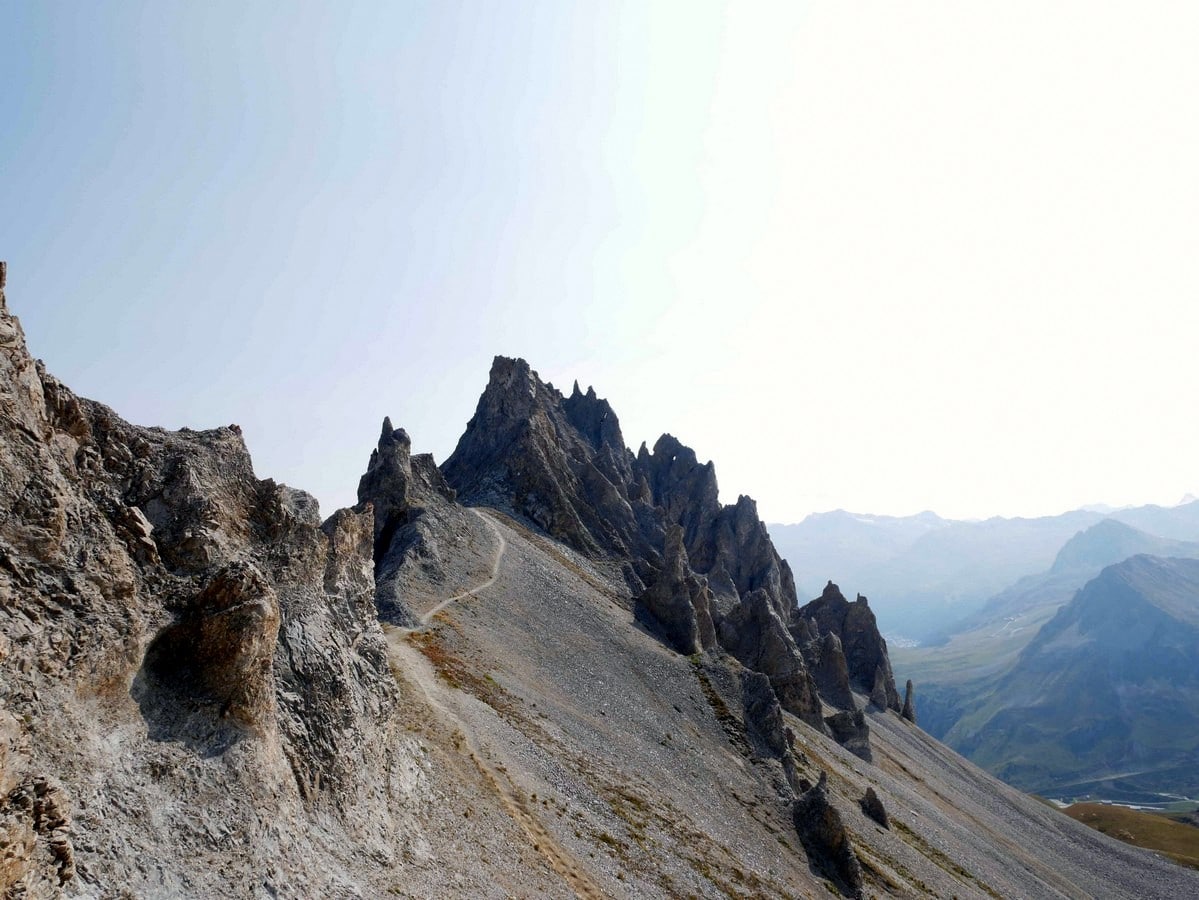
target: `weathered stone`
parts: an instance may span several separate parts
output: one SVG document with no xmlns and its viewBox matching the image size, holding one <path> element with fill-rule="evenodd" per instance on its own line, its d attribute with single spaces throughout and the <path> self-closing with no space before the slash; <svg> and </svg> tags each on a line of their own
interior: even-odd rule
<svg viewBox="0 0 1199 900">
<path fill-rule="evenodd" d="M 705 584 L 691 572 L 682 540 L 683 532 L 681 526 L 672 526 L 667 532 L 663 565 L 654 582 L 636 599 L 649 611 L 663 631 L 668 643 L 681 653 L 689 655 L 714 646 L 715 635 L 709 607 L 709 593 Z"/>
<path fill-rule="evenodd" d="M 859 801 L 860 806 L 864 814 L 885 829 L 889 829 L 889 819 L 884 805 L 872 787 L 867 787 L 865 794 Z"/>
<path fill-rule="evenodd" d="M 789 751 L 789 745 L 781 707 L 771 685 L 769 678 L 761 673 L 746 671 L 742 677 L 742 696 L 746 731 L 756 749 L 764 755 L 780 757 Z"/>
<path fill-rule="evenodd" d="M 825 731 L 821 713 L 821 705 L 817 689 L 790 634 L 775 611 L 765 590 L 756 590 L 747 595 L 737 607 L 718 624 L 717 635 L 720 644 L 747 667 L 768 676 L 783 708 L 797 716 L 820 731 Z"/>
<path fill-rule="evenodd" d="M 339 513 L 323 528 L 312 496 L 256 477 L 239 428 L 168 431 L 131 425 L 101 404 L 78 398 L 29 356 L 19 324 L 0 297 L 0 697 L 0 708 L 20 713 L 0 716 L 0 895 L 48 897 L 86 877 L 86 895 L 126 890 L 132 895 L 250 895 L 260 891 L 265 871 L 287 896 L 344 893 L 366 847 L 372 859 L 393 860 L 405 845 L 402 808 L 397 692 L 374 605 L 372 569 L 373 511 Z M 254 833 L 264 839 L 221 845 L 219 873 L 210 863 L 217 839 Z"/>
<path fill-rule="evenodd" d="M 869 728 L 862 710 L 841 711 L 824 719 L 833 738 L 850 752 L 867 762 L 873 762 L 873 757 L 869 739 Z"/>
<path fill-rule="evenodd" d="M 434 580 L 443 579 L 446 574 L 440 538 L 447 520 L 460 518 L 462 512 L 454 506 L 455 494 L 429 454 L 411 454 L 411 441 L 406 431 L 393 428 L 390 418 L 385 418 L 377 447 L 371 454 L 367 469 L 359 481 L 357 511 L 364 512 L 369 505 L 374 513 L 374 546 L 375 600 L 380 617 L 388 623 L 407 626 L 415 625 L 415 619 L 402 595 L 397 578 L 405 565 L 418 566 Z"/>
<path fill-rule="evenodd" d="M 914 692 L 913 682 L 909 679 L 906 684 L 904 701 L 901 714 L 903 718 L 915 724 L 917 720 L 916 719 Z"/>
<path fill-rule="evenodd" d="M 279 600 L 261 572 L 253 564 L 237 562 L 220 569 L 183 612 L 180 619 L 166 628 L 151 644 L 146 655 L 144 670 L 150 683 L 141 696 L 145 713 L 165 718 L 183 712 L 190 712 L 194 703 L 208 708 L 216 719 L 231 721 L 261 734 L 275 726 L 275 701 L 272 662 L 280 621 Z M 148 706 L 157 691 L 164 693 L 165 708 Z"/>
<path fill-rule="evenodd" d="M 821 637 L 811 641 L 801 647 L 804 658 L 812 674 L 822 699 L 834 706 L 844 709 L 853 709 L 855 704 L 850 686 L 846 661 L 839 638 L 835 633 L 829 632 Z"/>
<path fill-rule="evenodd" d="M 827 773 L 821 772 L 818 783 L 795 800 L 792 807 L 794 825 L 812 864 L 825 873 L 846 896 L 857 898 L 862 896 L 863 877 L 860 863 L 850 841 L 849 834 L 837 809 L 831 803 L 828 796 Z"/>
<path fill-rule="evenodd" d="M 859 595 L 854 603 L 848 603 L 837 586 L 830 581 L 821 596 L 800 609 L 794 615 L 802 620 L 814 619 L 819 634 L 833 633 L 839 637 L 845 655 L 850 684 L 859 691 L 870 692 L 874 689 L 878 669 L 882 668 L 888 707 L 899 711 L 900 705 L 891 670 L 886 644 L 877 627 L 877 623 L 865 597 Z"/>
<path fill-rule="evenodd" d="M 495 357 L 488 384 L 474 414 L 456 448 L 441 469 L 465 502 L 494 504 L 509 507 L 555 537 L 584 552 L 627 556 L 642 543 L 639 524 L 629 501 L 627 486 L 632 480 L 631 462 L 616 420 L 605 400 L 576 392 L 568 402 L 551 386 L 544 384 L 524 360 Z"/>
<path fill-rule="evenodd" d="M 890 699 L 888 693 L 887 686 L 886 673 L 880 665 L 876 670 L 874 684 L 870 694 L 871 703 L 879 710 L 884 710 L 890 707 Z"/>
</svg>

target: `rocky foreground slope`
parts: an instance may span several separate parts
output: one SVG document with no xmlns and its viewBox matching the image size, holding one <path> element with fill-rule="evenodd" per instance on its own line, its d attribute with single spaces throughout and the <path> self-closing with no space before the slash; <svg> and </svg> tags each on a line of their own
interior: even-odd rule
<svg viewBox="0 0 1199 900">
<path fill-rule="evenodd" d="M 800 609 L 790 577 L 747 498 L 721 507 L 712 469 L 671 438 L 634 456 L 622 444 L 614 414 L 593 392 L 563 398 L 519 361 L 498 360 L 476 416 L 443 474 L 387 422 L 360 486 L 360 505 L 321 521 L 309 495 L 256 477 L 237 427 L 174 432 L 132 426 L 101 405 L 77 398 L 32 360 L 0 293 L 0 891 L 16 897 L 215 897 L 918 896 L 1176 896 L 1196 893 L 1195 875 L 1092 832 L 984 775 L 902 718 L 887 656 L 866 601 L 848 602 L 834 586 Z"/>
</svg>

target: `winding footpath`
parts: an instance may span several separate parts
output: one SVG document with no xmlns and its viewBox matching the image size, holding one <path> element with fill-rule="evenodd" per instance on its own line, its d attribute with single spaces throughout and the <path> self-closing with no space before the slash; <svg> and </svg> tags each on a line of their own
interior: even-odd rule
<svg viewBox="0 0 1199 900">
<path fill-rule="evenodd" d="M 433 618 L 440 612 L 457 601 L 464 599 L 490 587 L 494 584 L 498 577 L 502 560 L 507 548 L 507 542 L 491 517 L 477 508 L 471 508 L 471 512 L 487 525 L 497 542 L 496 549 L 490 575 L 487 579 L 474 587 L 454 596 L 441 601 L 418 618 L 422 627 L 427 627 Z"/>
<path fill-rule="evenodd" d="M 454 695 L 460 693 L 439 679 L 431 663 L 408 638 L 413 632 L 426 630 L 436 615 L 454 603 L 467 598 L 492 586 L 498 578 L 507 543 L 492 517 L 475 507 L 472 512 L 488 526 L 496 541 L 496 549 L 489 578 L 474 587 L 439 602 L 419 617 L 419 628 L 384 626 L 392 662 L 400 676 L 418 689 L 426 704 L 445 728 L 456 753 L 460 742 L 487 785 L 498 797 L 507 813 L 524 832 L 535 849 L 581 900 L 603 900 L 605 895 L 573 854 L 559 843 L 533 812 L 523 794 L 512 781 L 506 766 L 493 764 L 479 742 L 474 729 L 457 708 Z"/>
</svg>

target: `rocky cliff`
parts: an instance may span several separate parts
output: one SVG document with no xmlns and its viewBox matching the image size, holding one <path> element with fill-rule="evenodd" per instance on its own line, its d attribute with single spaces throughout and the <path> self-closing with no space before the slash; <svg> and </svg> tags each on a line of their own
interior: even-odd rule
<svg viewBox="0 0 1199 900">
<path fill-rule="evenodd" d="M 869 694 L 880 677 L 888 708 L 900 709 L 884 641 L 864 598 L 849 605 L 835 588 L 800 611 L 791 569 L 778 555 L 753 500 L 744 496 L 728 506 L 720 504 L 715 469 L 669 433 L 661 436 L 650 451 L 643 443 L 636 456 L 625 446 L 618 420 L 608 401 L 575 385 L 569 398 L 543 382 L 525 361 L 497 357 L 473 418 L 442 471 L 464 501 L 504 506 L 584 553 L 630 561 L 628 579 L 638 592 L 639 602 L 669 644 L 687 655 L 717 645 L 750 669 L 768 675 L 783 706 L 818 729 L 825 729 L 821 700 L 852 711 L 852 688 Z"/>
<path fill-rule="evenodd" d="M 323 523 L 310 495 L 255 476 L 238 427 L 173 432 L 132 426 L 98 403 L 78 398 L 28 355 L 21 327 L 0 293 L 0 846 L 0 895 L 50 896 L 60 889 L 99 896 L 122 884 L 136 896 L 275 893 L 294 895 L 325 886 L 360 884 L 364 860 L 396 858 L 404 849 L 402 818 L 388 811 L 401 800 L 392 773 L 402 762 L 404 744 L 397 739 L 396 692 L 373 602 L 373 510 L 341 511 Z"/>
</svg>

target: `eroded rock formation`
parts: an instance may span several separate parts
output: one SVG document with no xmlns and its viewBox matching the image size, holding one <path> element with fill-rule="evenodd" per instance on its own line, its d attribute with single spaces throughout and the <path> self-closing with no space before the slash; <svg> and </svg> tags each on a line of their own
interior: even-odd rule
<svg viewBox="0 0 1199 900">
<path fill-rule="evenodd" d="M 906 682 L 905 695 L 901 714 L 904 719 L 916 724 L 916 715 L 913 683 L 910 679 Z"/>
<path fill-rule="evenodd" d="M 353 885 L 359 852 L 394 859 L 403 847 L 403 828 L 386 799 L 396 791 L 396 692 L 375 610 L 372 555 L 373 510 L 341 511 L 323 524 L 311 496 L 255 476 L 239 427 L 174 432 L 130 425 L 101 404 L 78 398 L 28 355 L 21 328 L 0 291 L 0 708 L 7 711 L 0 722 L 0 883 L 7 894 L 45 896 L 44 885 L 74 884 L 73 893 L 95 893 L 97 885 L 123 884 L 136 895 L 255 894 L 266 884 L 283 894 L 312 893 L 329 879 Z M 228 868 L 203 865 L 215 833 L 243 848 Z M 135 858 L 197 861 L 160 872 L 130 867 Z"/>
<path fill-rule="evenodd" d="M 778 555 L 750 497 L 724 507 L 719 503 L 715 469 L 671 435 L 662 435 L 651 450 L 643 444 L 636 456 L 625 446 L 617 419 L 608 402 L 575 386 L 569 399 L 540 380 L 524 361 L 497 357 L 473 419 L 442 471 L 464 501 L 497 504 L 511 509 L 582 552 L 628 558 L 627 582 L 642 587 L 637 598 L 672 647 L 687 654 L 719 644 L 750 669 L 767 674 L 783 707 L 824 731 L 819 691 L 790 627 L 797 605 L 793 576 Z M 848 682 L 837 674 L 845 665 L 830 650 L 842 638 L 810 635 L 830 651 L 819 657 L 833 703 L 849 706 Z"/>
<path fill-rule="evenodd" d="M 858 898 L 862 895 L 862 872 L 861 865 L 850 842 L 849 834 L 839 812 L 829 800 L 827 774 L 822 771 L 818 783 L 795 800 L 792 809 L 794 825 L 812 863 L 825 872 L 846 896 Z"/>
<path fill-rule="evenodd" d="M 889 829 L 889 818 L 883 803 L 875 791 L 873 787 L 867 787 L 865 794 L 859 801 L 860 806 L 864 814 L 885 829 Z"/>
<path fill-rule="evenodd" d="M 887 698 L 886 706 L 898 712 L 901 708 L 891 669 L 885 641 L 878 630 L 877 623 L 865 597 L 859 595 L 853 604 L 846 600 L 837 585 L 829 581 L 820 597 L 807 604 L 799 610 L 797 618 L 804 622 L 814 622 L 819 634 L 835 634 L 839 638 L 844 654 L 850 684 L 857 690 L 874 693 L 882 672 L 881 687 Z"/>
<path fill-rule="evenodd" d="M 445 580 L 447 567 L 442 540 L 455 529 L 447 526 L 462 514 L 454 507 L 455 493 L 446 482 L 430 454 L 411 454 L 411 441 L 406 431 L 393 428 L 390 418 L 385 418 L 377 446 L 358 485 L 359 512 L 370 506 L 374 509 L 373 555 L 375 578 L 375 600 L 380 616 L 384 621 L 399 625 L 413 625 L 415 620 L 403 598 L 398 581 L 403 568 L 418 568 L 431 581 Z"/>
</svg>

